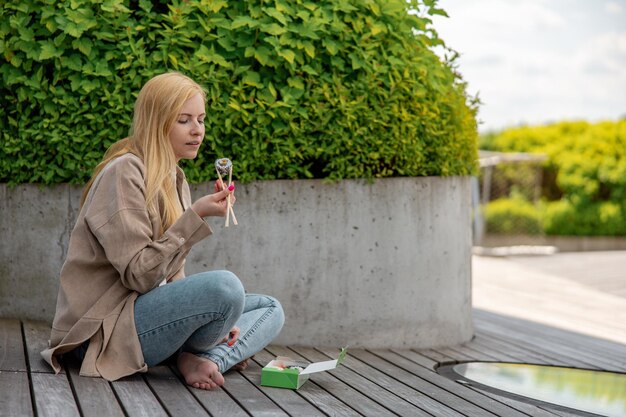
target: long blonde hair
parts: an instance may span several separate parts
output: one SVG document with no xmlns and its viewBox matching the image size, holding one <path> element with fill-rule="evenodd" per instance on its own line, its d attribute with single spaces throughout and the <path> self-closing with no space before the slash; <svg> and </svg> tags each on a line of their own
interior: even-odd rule
<svg viewBox="0 0 626 417">
<path fill-rule="evenodd" d="M 177 119 L 184 102 L 199 93 L 206 102 L 206 95 L 201 86 L 188 77 L 176 72 L 169 72 L 154 77 L 143 86 L 135 102 L 133 122 L 129 137 L 120 140 L 109 147 L 100 163 L 96 167 L 82 194 L 81 202 L 82 206 L 95 179 L 105 166 L 112 160 L 127 153 L 133 153 L 143 160 L 145 168 L 145 190 L 147 207 L 150 213 L 161 215 L 161 232 L 167 230 L 182 214 L 175 183 L 172 178 L 177 162 L 169 137 L 169 133 Z"/>
</svg>

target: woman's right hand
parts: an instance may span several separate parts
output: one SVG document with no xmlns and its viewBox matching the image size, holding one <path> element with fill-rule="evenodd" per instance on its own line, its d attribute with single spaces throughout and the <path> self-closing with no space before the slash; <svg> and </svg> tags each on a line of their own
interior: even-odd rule
<svg viewBox="0 0 626 417">
<path fill-rule="evenodd" d="M 201 217 L 218 216 L 223 218 L 226 214 L 228 209 L 227 196 L 231 194 L 231 205 L 233 205 L 235 201 L 234 192 L 234 183 L 228 188 L 217 192 L 218 187 L 216 183 L 216 192 L 202 197 L 197 200 L 192 204 L 191 208 Z"/>
</svg>

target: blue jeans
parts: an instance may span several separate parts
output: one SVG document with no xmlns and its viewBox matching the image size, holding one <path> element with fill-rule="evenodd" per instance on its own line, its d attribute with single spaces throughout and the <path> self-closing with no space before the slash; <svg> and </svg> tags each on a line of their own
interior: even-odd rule
<svg viewBox="0 0 626 417">
<path fill-rule="evenodd" d="M 234 274 L 228 271 L 209 271 L 191 276 L 156 288 L 138 297 L 135 302 L 135 324 L 145 361 L 148 366 L 154 366 L 162 362 L 177 352 L 186 351 L 211 360 L 218 365 L 220 372 L 225 372 L 234 365 L 262 350 L 279 334 L 284 322 L 284 314 L 280 303 L 273 297 L 255 294 L 246 294 L 240 281 Z M 223 340 L 234 326 L 238 326 L 241 331 L 239 337 L 233 346 L 228 346 Z"/>
</svg>

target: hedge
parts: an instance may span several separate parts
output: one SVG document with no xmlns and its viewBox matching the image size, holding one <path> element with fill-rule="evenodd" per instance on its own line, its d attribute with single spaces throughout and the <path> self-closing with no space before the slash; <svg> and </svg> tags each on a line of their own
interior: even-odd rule
<svg viewBox="0 0 626 417">
<path fill-rule="evenodd" d="M 592 123 L 581 121 L 572 121 L 556 123 L 543 126 L 529 126 L 513 128 L 483 136 L 480 141 L 482 149 L 510 152 L 545 153 L 549 157 L 544 166 L 545 171 L 543 189 L 542 204 L 536 208 L 542 218 L 544 233 L 552 235 L 626 235 L 626 120 Z"/>
<path fill-rule="evenodd" d="M 206 140 L 197 159 L 184 166 L 191 182 L 200 182 L 214 177 L 213 162 L 217 157 L 231 157 L 239 181 L 286 178 L 369 178 L 395 176 L 466 175 L 477 172 L 476 100 L 466 94 L 465 85 L 455 67 L 455 58 L 441 60 L 432 50 L 445 45 L 432 26 L 431 15 L 446 13 L 437 7 L 436 0 L 261 0 L 235 1 L 217 0 L 164 2 L 116 0 L 26 0 L 0 5 L 0 94 L 4 103 L 0 111 L 0 183 L 84 183 L 108 146 L 128 134 L 134 101 L 140 87 L 154 74 L 174 70 L 190 75 L 208 90 Z"/>
<path fill-rule="evenodd" d="M 543 230 L 538 210 L 532 203 L 522 199 L 516 198 L 503 198 L 491 201 L 484 209 L 484 213 L 487 232 L 495 234 L 517 234 L 536 235 L 541 234 Z"/>
</svg>

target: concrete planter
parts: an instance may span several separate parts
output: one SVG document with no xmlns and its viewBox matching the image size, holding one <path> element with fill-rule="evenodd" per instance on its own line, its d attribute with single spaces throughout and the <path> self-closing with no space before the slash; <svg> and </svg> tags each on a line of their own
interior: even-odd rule
<svg viewBox="0 0 626 417">
<path fill-rule="evenodd" d="M 282 302 L 288 320 L 276 343 L 320 346 L 385 347 L 427 347 L 456 344 L 469 340 L 472 334 L 470 282 L 471 278 L 471 239 L 469 177 L 384 178 L 371 183 L 348 180 L 330 184 L 317 180 L 267 181 L 238 186 L 236 212 L 239 226 L 223 227 L 223 219 L 210 219 L 215 234 L 196 246 L 188 259 L 187 274 L 210 269 L 230 269 L 240 277 L 248 291 L 274 295 Z M 0 244 L 0 316 L 51 320 L 55 306 L 59 271 L 66 253 L 68 237 L 77 212 L 80 188 L 65 185 L 44 189 L 27 185 L 10 188 L 0 184 L 0 229 L 3 238 Z M 197 197 L 213 185 L 192 186 L 192 193 Z"/>
</svg>

